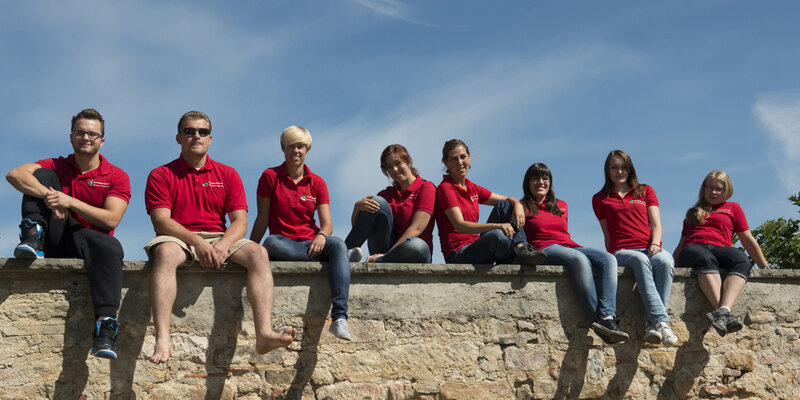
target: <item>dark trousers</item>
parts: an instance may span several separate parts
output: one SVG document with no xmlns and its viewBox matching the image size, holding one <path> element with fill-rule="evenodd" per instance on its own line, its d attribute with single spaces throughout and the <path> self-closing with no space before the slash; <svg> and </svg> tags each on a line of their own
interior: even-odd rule
<svg viewBox="0 0 800 400">
<path fill-rule="evenodd" d="M 22 217 L 35 221 L 45 226 L 44 243 L 44 255 L 49 258 L 79 258 L 84 260 L 88 272 L 91 295 L 95 317 L 102 315 L 116 316 L 120 304 L 122 281 L 123 248 L 118 240 L 109 234 L 85 227 L 76 221 L 70 216 L 65 220 L 56 219 L 50 209 L 48 209 L 43 200 L 29 195 L 23 195 L 22 206 Z M 34 171 L 34 176 L 45 186 L 61 191 L 61 185 L 54 171 L 44 168 Z"/>
</svg>

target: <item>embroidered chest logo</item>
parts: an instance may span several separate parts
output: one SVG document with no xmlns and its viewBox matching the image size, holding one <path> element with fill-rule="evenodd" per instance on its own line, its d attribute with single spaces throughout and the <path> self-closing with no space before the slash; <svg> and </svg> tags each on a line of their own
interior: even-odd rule
<svg viewBox="0 0 800 400">
<path fill-rule="evenodd" d="M 636 205 L 646 206 L 646 202 L 642 200 L 634 199 L 629 202 L 629 204 Z"/>
<path fill-rule="evenodd" d="M 88 180 L 86 184 L 90 187 L 97 188 L 109 188 L 110 184 L 107 182 L 103 182 L 95 180 Z"/>
<path fill-rule="evenodd" d="M 716 210 L 715 210 L 711 213 L 718 213 L 731 214 L 731 210 L 727 209 L 718 209 Z"/>
<path fill-rule="evenodd" d="M 222 182 L 213 182 L 205 181 L 202 185 L 203 187 L 222 188 L 224 187 L 224 183 Z"/>
<path fill-rule="evenodd" d="M 309 195 L 303 195 L 299 198 L 303 201 L 309 201 L 316 202 L 316 197 Z"/>
<path fill-rule="evenodd" d="M 475 195 L 471 195 L 470 197 L 470 201 L 473 202 L 477 201 L 479 197 L 476 193 Z"/>
</svg>

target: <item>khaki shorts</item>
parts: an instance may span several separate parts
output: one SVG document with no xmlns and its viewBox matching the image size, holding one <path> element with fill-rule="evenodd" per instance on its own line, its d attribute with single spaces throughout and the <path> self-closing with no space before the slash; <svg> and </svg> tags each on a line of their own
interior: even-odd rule
<svg viewBox="0 0 800 400">
<path fill-rule="evenodd" d="M 181 265 L 188 266 L 199 260 L 194 247 L 187 244 L 182 240 L 172 236 L 165 235 L 161 235 L 155 237 L 145 245 L 144 249 L 151 260 L 152 260 L 151 250 L 158 244 L 169 242 L 178 244 L 185 252 L 187 256 L 187 260 Z M 217 242 L 222 238 L 224 233 L 220 232 L 194 232 L 210 244 L 213 244 Z M 249 243 L 256 243 L 248 239 L 240 239 L 228 248 L 227 260 L 234 253 Z"/>
</svg>

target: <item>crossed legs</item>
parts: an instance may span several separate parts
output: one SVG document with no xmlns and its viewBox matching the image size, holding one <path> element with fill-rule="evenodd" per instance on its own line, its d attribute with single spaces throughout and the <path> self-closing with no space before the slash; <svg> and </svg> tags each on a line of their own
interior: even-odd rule
<svg viewBox="0 0 800 400">
<path fill-rule="evenodd" d="M 273 281 L 266 250 L 255 243 L 249 243 L 230 256 L 229 260 L 247 268 L 247 297 L 252 309 L 256 335 L 256 353 L 263 354 L 280 347 L 284 347 L 291 343 L 297 333 L 293 327 L 287 327 L 281 334 L 272 330 Z M 187 259 L 187 254 L 178 244 L 166 242 L 158 245 L 152 249 L 153 267 L 150 278 L 150 297 L 156 334 L 156 342 L 154 351 L 149 361 L 156 363 L 166 362 L 170 356 L 170 345 L 169 328 L 172 308 L 176 297 L 177 286 L 176 271 Z"/>
</svg>

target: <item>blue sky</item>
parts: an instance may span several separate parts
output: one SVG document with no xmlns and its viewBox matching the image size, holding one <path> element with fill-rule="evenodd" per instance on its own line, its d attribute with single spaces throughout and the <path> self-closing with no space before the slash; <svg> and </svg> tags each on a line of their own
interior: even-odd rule
<svg viewBox="0 0 800 400">
<path fill-rule="evenodd" d="M 2 2 L 0 8 L 0 119 L 4 126 L 0 168 L 4 173 L 20 164 L 72 152 L 68 139 L 70 117 L 83 108 L 95 107 L 105 116 L 107 141 L 101 153 L 131 176 L 133 198 L 117 233 L 130 260 L 145 259 L 142 246 L 154 235 L 142 201 L 147 172 L 179 155 L 174 137 L 178 116 L 191 109 L 209 113 L 214 127 L 210 156 L 236 168 L 242 176 L 251 206 L 250 224 L 255 217 L 255 189 L 262 170 L 282 162 L 278 134 L 290 124 L 309 128 L 315 141 L 306 163 L 329 183 L 336 236 L 346 237 L 353 202 L 388 185 L 378 167 L 380 151 L 391 142 L 406 145 L 423 177 L 438 184 L 444 169 L 440 161 L 443 142 L 458 137 L 471 147 L 473 166 L 468 178 L 500 194 L 520 196 L 523 172 L 534 161 L 551 166 L 556 194 L 570 205 L 570 231 L 578 244 L 602 248 L 602 235 L 589 201 L 603 183 L 602 164 L 608 151 L 619 148 L 631 154 L 641 181 L 652 185 L 660 198 L 666 250 L 677 245 L 684 211 L 694 203 L 702 178 L 712 169 L 724 169 L 734 178 L 734 200 L 742 204 L 752 228 L 771 218 L 798 216 L 786 197 L 800 189 L 800 25 L 796 21 L 800 4 L 789 1 L 761 2 L 715 1 L 693 2 L 507 2 L 366 0 L 302 2 L 244 2 L 164 1 L 110 2 L 69 0 L 44 2 Z M 0 186 L 0 256 L 10 256 L 18 235 L 20 195 L 8 183 Z M 433 262 L 443 261 L 437 242 Z"/>
</svg>

